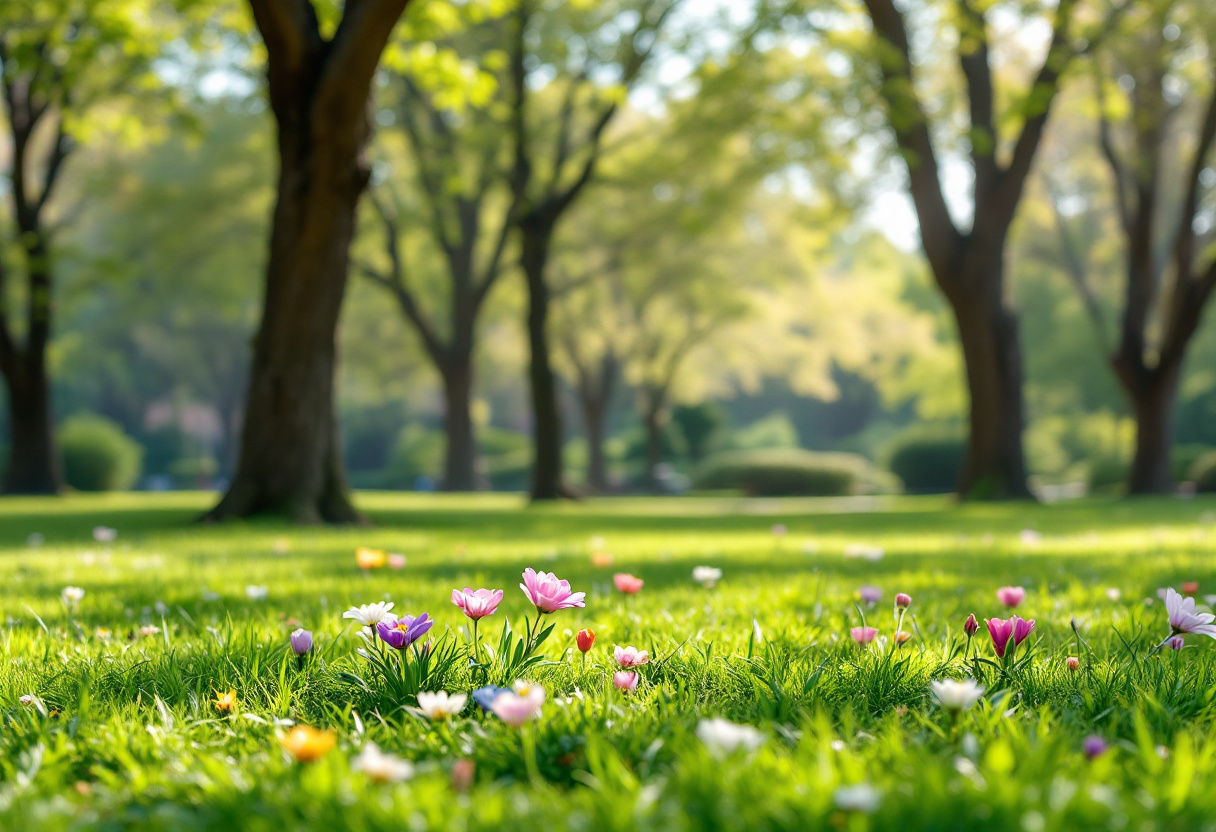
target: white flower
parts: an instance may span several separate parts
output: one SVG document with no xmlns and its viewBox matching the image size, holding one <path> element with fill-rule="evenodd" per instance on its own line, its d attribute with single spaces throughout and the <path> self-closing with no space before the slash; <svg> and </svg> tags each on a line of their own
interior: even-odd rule
<svg viewBox="0 0 1216 832">
<path fill-rule="evenodd" d="M 374 627 L 379 623 L 391 617 L 389 613 L 393 608 L 393 602 L 379 602 L 355 607 L 353 606 L 341 615 L 345 619 L 354 619 L 364 626 L 370 628 Z"/>
<path fill-rule="evenodd" d="M 438 692 L 419 692 L 417 696 L 418 704 L 418 711 L 431 720 L 446 719 L 459 714 L 464 708 L 467 701 L 467 694 L 451 694 L 442 691 Z"/>
<path fill-rule="evenodd" d="M 1028 546 L 1038 545 L 1042 540 L 1042 534 L 1036 530 L 1030 529 L 1025 529 L 1020 532 L 1019 537 L 1021 543 Z"/>
<path fill-rule="evenodd" d="M 969 678 L 965 680 L 945 679 L 931 681 L 930 686 L 932 692 L 939 705 L 945 710 L 954 711 L 961 711 L 970 709 L 981 699 L 985 689 Z"/>
<path fill-rule="evenodd" d="M 25 705 L 34 705 L 40 701 L 34 694 L 24 694 L 19 699 L 19 703 Z"/>
<path fill-rule="evenodd" d="M 352 770 L 360 771 L 372 781 L 380 783 L 394 783 L 403 781 L 413 776 L 415 767 L 409 762 L 394 755 L 383 753 L 375 743 L 369 742 L 362 750 L 352 764 Z"/>
<path fill-rule="evenodd" d="M 157 635 L 161 632 L 159 627 L 154 625 L 145 625 L 140 628 L 139 632 L 142 637 L 149 637 Z"/>
<path fill-rule="evenodd" d="M 220 597 L 219 593 L 211 590 L 204 590 L 202 594 L 202 599 L 206 602 L 211 602 L 218 601 Z"/>
<path fill-rule="evenodd" d="M 846 811 L 856 811 L 869 814 L 877 810 L 881 802 L 881 793 L 875 788 L 867 784 L 856 784 L 856 785 L 837 788 L 833 795 L 834 802 L 837 808 Z"/>
<path fill-rule="evenodd" d="M 1121 591 L 1117 588 L 1112 587 L 1106 589 L 1106 597 L 1112 602 L 1118 602 L 1121 597 Z"/>
<path fill-rule="evenodd" d="M 762 631 L 757 619 L 753 618 L 752 624 L 754 641 L 756 644 L 760 644 L 763 640 Z"/>
<path fill-rule="evenodd" d="M 1204 598 L 1205 603 L 1210 606 L 1216 606 L 1216 594 L 1212 594 L 1210 595 L 1205 595 Z"/>
<path fill-rule="evenodd" d="M 765 742 L 765 735 L 751 725 L 740 725 L 721 718 L 706 719 L 699 723 L 696 734 L 713 754 L 724 755 L 739 749 L 750 751 L 756 749 Z"/>
<path fill-rule="evenodd" d="M 712 588 L 723 577 L 723 571 L 719 568 L 708 566 L 695 566 L 692 572 L 692 577 L 694 581 L 708 588 Z"/>
<path fill-rule="evenodd" d="M 106 526 L 96 526 L 93 530 L 92 534 L 93 538 L 96 542 L 113 542 L 117 536 L 117 530 Z"/>
<path fill-rule="evenodd" d="M 163 617 L 167 614 L 168 610 L 168 606 L 161 600 L 156 600 L 154 607 L 158 615 Z"/>
<path fill-rule="evenodd" d="M 1168 588 L 1165 595 L 1165 602 L 1171 627 L 1175 633 L 1190 633 L 1210 636 L 1216 639 L 1216 625 L 1212 623 L 1216 618 L 1212 613 L 1195 611 L 1195 599 L 1189 597 L 1185 598 L 1173 589 Z"/>
<path fill-rule="evenodd" d="M 884 549 L 880 547 L 863 544 L 851 544 L 844 549 L 844 557 L 851 559 L 859 558 L 872 562 L 876 562 L 882 559 L 885 553 Z"/>
<path fill-rule="evenodd" d="M 79 587 L 71 586 L 65 586 L 61 592 L 61 598 L 64 604 L 71 608 L 75 608 L 81 601 L 85 595 L 85 590 Z"/>
<path fill-rule="evenodd" d="M 266 586 L 254 585 L 247 585 L 245 588 L 245 593 L 248 599 L 257 601 L 262 600 L 268 597 L 268 589 Z"/>
</svg>

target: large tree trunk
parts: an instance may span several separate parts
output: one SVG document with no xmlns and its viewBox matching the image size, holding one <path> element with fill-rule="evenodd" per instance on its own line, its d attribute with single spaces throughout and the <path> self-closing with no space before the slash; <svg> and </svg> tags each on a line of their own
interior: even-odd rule
<svg viewBox="0 0 1216 832">
<path fill-rule="evenodd" d="M 957 284 L 966 288 L 951 298 L 964 356 L 970 401 L 969 417 L 970 427 L 968 450 L 958 490 L 963 499 L 1019 499 L 1032 497 L 1027 485 L 1022 440 L 1024 413 L 1022 390 L 1022 361 L 1016 314 L 1006 303 L 1003 292 L 1002 265 L 998 257 L 972 269 L 995 270 L 998 274 L 965 274 Z"/>
<path fill-rule="evenodd" d="M 643 418 L 647 437 L 645 484 L 648 489 L 657 492 L 662 488 L 656 473 L 658 468 L 662 461 L 662 427 L 659 408 L 647 408 Z"/>
<path fill-rule="evenodd" d="M 475 491 L 478 484 L 476 468 L 477 452 L 471 412 L 472 400 L 472 366 L 471 357 L 465 356 L 444 367 L 442 372 L 445 401 L 445 429 L 446 439 L 445 470 L 443 485 L 445 491 Z"/>
<path fill-rule="evenodd" d="M 548 340 L 547 325 L 551 296 L 545 274 L 553 225 L 538 223 L 534 225 L 521 224 L 521 266 L 525 274 L 528 293 L 528 333 L 530 352 L 529 370 L 534 424 L 534 461 L 531 494 L 533 500 L 555 500 L 569 495 L 562 481 L 562 428 L 558 403 L 556 378 L 552 365 Z"/>
<path fill-rule="evenodd" d="M 361 154 L 369 134 L 365 116 L 353 142 L 317 105 L 316 95 L 304 89 L 286 114 L 277 109 L 281 163 L 277 205 L 274 213 L 262 324 L 255 340 L 240 459 L 230 490 L 208 517 L 215 519 L 263 513 L 283 514 L 298 522 L 351 522 L 360 519 L 349 499 L 339 448 L 334 404 L 335 338 L 348 270 L 348 250 L 354 232 L 356 205 L 369 176 Z"/>
<path fill-rule="evenodd" d="M 1132 495 L 1159 495 L 1172 493 L 1175 486 L 1172 473 L 1171 462 L 1174 411 L 1181 367 L 1176 363 L 1138 372 L 1123 371 L 1117 364 L 1115 372 L 1131 402 L 1136 420 L 1135 451 L 1127 482 L 1127 494 Z"/>
<path fill-rule="evenodd" d="M 604 445 L 607 408 L 602 402 L 583 399 L 582 407 L 588 452 L 587 483 L 588 490 L 600 494 L 606 493 L 608 489 L 607 465 Z"/>
<path fill-rule="evenodd" d="M 61 486 L 60 464 L 55 444 L 50 402 L 49 378 L 46 371 L 45 356 L 41 350 L 36 354 L 22 354 L 17 357 L 7 378 L 10 422 L 10 453 L 4 481 L 4 492 L 10 494 L 37 494 L 50 495 L 59 493 Z"/>
</svg>

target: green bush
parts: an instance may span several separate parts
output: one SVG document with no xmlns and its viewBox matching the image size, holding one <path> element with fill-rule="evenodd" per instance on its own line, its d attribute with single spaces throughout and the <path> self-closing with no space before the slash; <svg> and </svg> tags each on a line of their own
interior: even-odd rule
<svg viewBox="0 0 1216 832">
<path fill-rule="evenodd" d="M 117 424 L 98 415 L 82 414 L 65 419 L 59 430 L 58 438 L 67 484 L 80 491 L 97 491 L 126 490 L 133 486 L 140 475 L 143 452 L 142 447 L 127 436 Z"/>
<path fill-rule="evenodd" d="M 1194 483 L 1197 491 L 1203 493 L 1211 493 L 1216 492 L 1216 450 L 1199 457 L 1193 464 L 1188 474 L 1188 480 Z"/>
<path fill-rule="evenodd" d="M 735 489 L 755 496 L 835 496 L 859 493 L 868 478 L 868 464 L 864 458 L 856 455 L 839 453 L 819 453 L 796 449 L 763 449 L 750 451 L 727 451 L 711 455 L 700 468 L 694 478 L 693 487 L 700 490 Z"/>
<path fill-rule="evenodd" d="M 173 479 L 175 487 L 183 489 L 197 489 L 209 487 L 211 480 L 219 473 L 219 465 L 217 460 L 209 456 L 179 458 L 168 465 L 168 473 Z"/>
<path fill-rule="evenodd" d="M 501 428 L 487 427 L 478 431 L 478 442 L 482 468 L 492 489 L 502 491 L 518 491 L 526 489 L 530 480 L 533 453 L 531 438 L 524 434 Z"/>
<path fill-rule="evenodd" d="M 1173 447 L 1171 451 L 1171 470 L 1173 478 L 1177 482 L 1188 481 L 1192 470 L 1196 462 L 1203 457 L 1213 452 L 1211 447 L 1200 444 L 1181 444 Z"/>
<path fill-rule="evenodd" d="M 956 488 L 966 455 L 966 443 L 956 430 L 943 427 L 930 427 L 926 426 L 904 430 L 891 444 L 887 453 L 887 468 L 902 481 L 905 489 L 910 492 L 927 493 L 951 492 Z"/>
<path fill-rule="evenodd" d="M 790 419 L 785 413 L 778 412 L 757 420 L 731 433 L 727 438 L 725 446 L 726 450 L 796 449 L 800 445 L 797 431 Z"/>
<path fill-rule="evenodd" d="M 383 479 L 379 487 L 413 489 L 420 477 L 426 477 L 437 485 L 442 477 L 447 438 L 442 430 L 429 429 L 415 423 L 406 426 L 399 433 L 390 453 L 388 465 L 382 473 Z"/>
</svg>

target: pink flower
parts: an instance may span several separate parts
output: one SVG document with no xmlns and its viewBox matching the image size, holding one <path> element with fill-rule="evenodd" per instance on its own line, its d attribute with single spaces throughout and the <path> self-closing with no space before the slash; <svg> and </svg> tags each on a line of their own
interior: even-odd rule
<svg viewBox="0 0 1216 832">
<path fill-rule="evenodd" d="M 615 687 L 623 691 L 628 692 L 634 691 L 637 687 L 639 679 L 639 674 L 635 672 L 625 671 L 617 671 L 613 677 L 613 683 Z"/>
<path fill-rule="evenodd" d="M 998 657 L 1003 659 L 1010 641 L 1014 635 L 1017 619 L 1016 615 L 1007 620 L 995 619 L 986 619 L 985 622 L 993 642 L 994 649 Z"/>
<path fill-rule="evenodd" d="M 905 593 L 898 593 L 895 597 L 895 602 L 896 606 L 902 609 L 908 608 L 912 602 L 911 596 Z"/>
<path fill-rule="evenodd" d="M 1066 658 L 1066 664 L 1067 668 L 1071 671 L 1075 671 L 1079 669 L 1079 658 L 1070 656 Z"/>
<path fill-rule="evenodd" d="M 1024 620 L 1016 616 L 1012 616 L 1010 620 L 1015 622 L 1013 638 L 1015 647 L 1020 645 L 1030 634 L 1034 630 L 1035 622 L 1033 619 L 1029 620 Z"/>
<path fill-rule="evenodd" d="M 996 593 L 998 600 L 1007 607 L 1011 608 L 1015 608 L 1021 604 L 1025 597 L 1025 589 L 1019 586 L 1006 586 L 998 589 Z"/>
<path fill-rule="evenodd" d="M 1180 635 L 1174 635 L 1169 638 L 1166 643 L 1169 648 L 1173 650 L 1181 650 L 1185 645 L 1184 637 Z"/>
<path fill-rule="evenodd" d="M 853 640 L 859 644 L 869 644 L 874 640 L 878 632 L 877 628 L 866 626 L 851 628 L 850 633 Z"/>
<path fill-rule="evenodd" d="M 1200 612 L 1195 612 L 1195 599 L 1189 597 L 1185 598 L 1172 588 L 1166 591 L 1165 600 L 1170 625 L 1174 635 L 1185 633 L 1191 633 L 1210 636 L 1216 639 L 1216 625 L 1212 623 L 1216 618 L 1212 613 Z"/>
<path fill-rule="evenodd" d="M 617 590 L 626 594 L 636 594 L 643 588 L 644 582 L 642 579 L 627 573 L 616 573 L 614 576 L 614 583 Z"/>
<path fill-rule="evenodd" d="M 520 587 L 539 612 L 546 614 L 559 610 L 585 606 L 585 592 L 572 593 L 568 582 L 557 578 L 553 573 L 537 572 L 528 567 L 523 574 L 524 583 L 520 583 Z"/>
<path fill-rule="evenodd" d="M 499 693 L 490 704 L 490 710 L 505 723 L 514 726 L 519 726 L 537 716 L 545 700 L 545 692 L 543 688 L 530 682 L 517 681 L 511 690 L 505 690 Z"/>
<path fill-rule="evenodd" d="M 868 603 L 875 603 L 881 600 L 882 592 L 880 588 L 868 585 L 865 585 L 859 588 L 858 595 L 862 601 Z"/>
<path fill-rule="evenodd" d="M 451 598 L 453 603 L 464 611 L 466 616 L 475 621 L 487 616 L 494 614 L 503 597 L 503 590 L 491 590 L 483 588 L 476 590 L 467 587 L 462 590 L 453 590 Z"/>
<path fill-rule="evenodd" d="M 643 650 L 639 651 L 635 647 L 631 646 L 623 648 L 618 645 L 614 646 L 614 658 L 621 666 L 627 668 L 636 667 L 645 664 L 649 661 L 648 651 Z"/>
<path fill-rule="evenodd" d="M 399 570 L 406 568 L 407 563 L 407 559 L 404 554 L 396 553 L 390 553 L 387 557 L 387 563 L 390 569 Z"/>
<path fill-rule="evenodd" d="M 974 635 L 978 630 L 978 623 L 975 617 L 974 613 L 970 613 L 964 624 L 964 631 L 969 637 Z"/>
</svg>

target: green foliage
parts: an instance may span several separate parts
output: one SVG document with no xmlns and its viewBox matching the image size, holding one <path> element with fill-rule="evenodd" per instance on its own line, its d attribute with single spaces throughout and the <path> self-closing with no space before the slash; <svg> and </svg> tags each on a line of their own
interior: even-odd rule
<svg viewBox="0 0 1216 832">
<path fill-rule="evenodd" d="M 493 489 L 516 491 L 526 488 L 530 474 L 533 453 L 531 439 L 527 435 L 514 431 L 500 428 L 486 427 L 477 431 L 477 441 L 486 477 Z"/>
<path fill-rule="evenodd" d="M 678 427 L 686 442 L 690 459 L 694 462 L 700 462 L 706 455 L 726 423 L 725 415 L 720 405 L 712 402 L 704 402 L 696 405 L 678 405 L 672 409 L 671 422 Z"/>
<path fill-rule="evenodd" d="M 1201 456 L 1193 462 L 1188 472 L 1187 479 L 1195 485 L 1197 491 L 1203 493 L 1211 493 L 1216 492 L 1216 451 L 1212 451 Z"/>
<path fill-rule="evenodd" d="M 960 437 L 958 428 L 942 426 L 927 425 L 912 427 L 900 433 L 891 443 L 887 450 L 887 468 L 901 480 L 905 490 L 915 493 L 941 493 L 953 491 L 957 486 L 967 451 L 966 439 Z"/>
<path fill-rule="evenodd" d="M 751 451 L 725 451 L 710 456 L 696 473 L 693 483 L 695 488 L 704 490 L 727 489 L 739 490 L 751 496 L 833 496 L 857 493 L 866 481 L 869 467 L 864 457 L 840 453 L 819 453 L 800 450 L 771 448 Z"/>
<path fill-rule="evenodd" d="M 799 445 L 797 430 L 787 415 L 783 413 L 774 413 L 730 433 L 725 442 L 725 449 L 743 451 L 770 449 L 797 449 Z"/>
<path fill-rule="evenodd" d="M 1214 452 L 1210 446 L 1198 444 L 1178 444 L 1171 449 L 1171 470 L 1173 479 L 1177 482 L 1190 481 L 1191 472 L 1197 462 L 1202 458 Z"/>
<path fill-rule="evenodd" d="M 391 451 L 383 487 L 412 488 L 419 477 L 426 477 L 436 482 L 441 477 L 446 443 L 443 431 L 426 428 L 419 424 L 413 423 L 403 428 L 398 435 Z"/>
<path fill-rule="evenodd" d="M 80 491 L 109 491 L 130 489 L 138 479 L 141 469 L 143 448 L 125 434 L 117 424 L 100 416 L 89 414 L 80 414 L 65 419 L 58 431 L 58 440 L 63 462 L 65 479 L 70 486 Z"/>
</svg>

